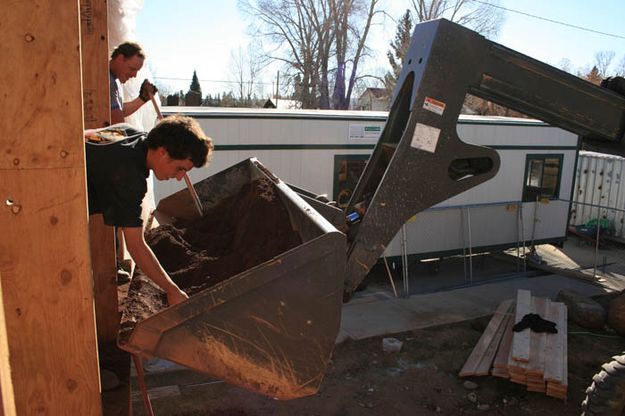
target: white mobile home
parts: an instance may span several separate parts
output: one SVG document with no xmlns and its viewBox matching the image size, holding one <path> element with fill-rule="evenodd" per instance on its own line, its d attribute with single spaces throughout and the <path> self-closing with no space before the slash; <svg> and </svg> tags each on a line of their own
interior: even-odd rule
<svg viewBox="0 0 625 416">
<path fill-rule="evenodd" d="M 493 179 L 418 214 L 405 225 L 405 239 L 396 237 L 385 252 L 387 256 L 401 255 L 404 240 L 408 256 L 427 258 L 508 248 L 523 244 L 557 242 L 565 240 L 579 138 L 575 135 L 536 120 L 495 117 L 462 116 L 457 129 L 461 139 L 469 143 L 488 146 L 497 150 L 501 159 L 501 169 Z M 207 134 L 213 137 L 216 149 L 211 166 L 190 172 L 192 182 L 197 182 L 246 158 L 256 157 L 270 170 L 284 181 L 317 194 L 326 194 L 342 206 L 346 204 L 385 124 L 387 112 L 303 110 L 279 110 L 171 107 L 163 109 L 166 114 L 182 112 L 197 119 Z M 155 195 L 157 200 L 183 188 L 183 183 L 170 181 L 155 184 Z"/>
</svg>

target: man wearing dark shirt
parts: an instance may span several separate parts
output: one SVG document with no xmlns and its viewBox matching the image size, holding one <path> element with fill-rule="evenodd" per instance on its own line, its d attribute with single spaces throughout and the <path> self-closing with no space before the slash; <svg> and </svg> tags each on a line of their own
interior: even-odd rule
<svg viewBox="0 0 625 416">
<path fill-rule="evenodd" d="M 137 131 L 126 125 L 115 125 L 105 129 L 86 132 L 87 142 L 85 146 L 89 208 L 89 215 L 102 214 L 105 224 L 121 228 L 129 253 L 135 262 L 147 276 L 165 291 L 170 305 L 184 301 L 188 297 L 170 278 L 144 240 L 141 213 L 141 204 L 147 190 L 146 180 L 151 169 L 158 180 L 165 180 L 175 178 L 180 181 L 188 171 L 195 167 L 205 166 L 210 157 L 213 149 L 212 140 L 204 134 L 199 125 L 194 119 L 182 116 L 172 116 L 162 120 L 147 134 Z"/>
</svg>

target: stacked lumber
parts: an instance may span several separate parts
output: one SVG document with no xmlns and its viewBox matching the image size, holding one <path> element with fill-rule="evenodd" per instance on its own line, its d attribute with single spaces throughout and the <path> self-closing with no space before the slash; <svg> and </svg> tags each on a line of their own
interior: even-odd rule
<svg viewBox="0 0 625 416">
<path fill-rule="evenodd" d="M 528 290 L 518 290 L 516 303 L 511 300 L 504 301 L 500 304 L 484 332 L 460 372 L 461 377 L 470 376 L 491 375 L 509 379 L 513 382 L 527 386 L 528 391 L 541 392 L 556 398 L 566 399 L 568 382 L 567 355 L 567 312 L 565 304 L 544 298 L 533 297 Z M 529 313 L 534 313 L 546 320 L 556 323 L 557 334 L 535 332 L 528 328 L 516 333 L 512 330 L 513 326 Z"/>
</svg>

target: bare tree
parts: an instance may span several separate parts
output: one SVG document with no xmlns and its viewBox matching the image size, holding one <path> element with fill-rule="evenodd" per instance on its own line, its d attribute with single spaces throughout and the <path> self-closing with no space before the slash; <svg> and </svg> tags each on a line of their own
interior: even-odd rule
<svg viewBox="0 0 625 416">
<path fill-rule="evenodd" d="M 266 65 L 265 59 L 258 53 L 259 49 L 257 45 L 249 44 L 246 49 L 239 47 L 231 52 L 230 73 L 235 86 L 239 102 L 243 105 L 250 105 L 253 95 L 261 90 L 261 83 L 259 82 L 262 72 Z"/>
<path fill-rule="evenodd" d="M 594 54 L 595 61 L 594 66 L 597 69 L 599 77 L 604 78 L 608 76 L 608 71 L 611 64 L 615 56 L 615 52 L 610 50 L 611 51 L 600 51 Z"/>
<path fill-rule="evenodd" d="M 440 18 L 445 18 L 471 29 L 489 38 L 497 38 L 504 16 L 503 10 L 492 6 L 497 6 L 498 0 L 483 0 L 478 2 L 470 0 L 411 0 L 415 13 L 415 19 L 417 23 Z M 484 114 L 509 115 L 507 110 L 476 97 L 468 95 L 465 101 L 465 108 L 478 114 Z"/>
<path fill-rule="evenodd" d="M 376 7 L 379 0 L 240 0 L 239 5 L 240 9 L 251 17 L 256 24 L 254 31 L 256 35 L 271 41 L 273 49 L 265 52 L 268 58 L 284 62 L 287 80 L 298 82 L 292 87 L 297 99 L 301 100 L 303 108 L 345 108 L 349 101 L 357 78 L 359 61 L 366 55 L 366 41 L 373 16 L 377 12 Z M 330 98 L 330 90 L 334 91 Z"/>
<path fill-rule="evenodd" d="M 571 60 L 567 58 L 562 58 L 564 59 L 561 59 L 557 66 L 560 69 L 564 71 L 569 73 L 573 73 L 572 64 Z"/>
<path fill-rule="evenodd" d="M 348 109 L 353 90 L 358 77 L 358 66 L 362 58 L 366 53 L 366 42 L 373 18 L 378 13 L 377 6 L 379 0 L 368 0 L 368 4 L 363 0 L 330 0 L 336 40 L 335 56 L 336 60 L 336 67 L 334 89 L 332 98 L 333 108 L 338 109 Z M 350 57 L 350 48 L 352 52 Z"/>
<path fill-rule="evenodd" d="M 620 61 L 616 69 L 615 74 L 619 76 L 625 76 L 625 54 Z"/>
<path fill-rule="evenodd" d="M 478 2 L 470 0 L 411 0 L 416 16 L 417 22 L 421 22 L 440 18 L 444 18 L 467 27 L 489 38 L 496 38 L 499 32 L 504 15 L 502 9 L 495 7 L 499 0 L 485 0 Z"/>
<path fill-rule="evenodd" d="M 265 52 L 266 58 L 284 63 L 287 79 L 293 80 L 297 78 L 299 83 L 293 87 L 298 94 L 304 108 L 313 108 L 317 105 L 319 70 L 319 58 L 317 53 L 320 40 L 317 31 L 316 18 L 319 14 L 317 10 L 324 0 L 241 0 L 238 7 L 253 19 L 253 31 L 256 36 L 269 40 L 273 48 Z"/>
</svg>

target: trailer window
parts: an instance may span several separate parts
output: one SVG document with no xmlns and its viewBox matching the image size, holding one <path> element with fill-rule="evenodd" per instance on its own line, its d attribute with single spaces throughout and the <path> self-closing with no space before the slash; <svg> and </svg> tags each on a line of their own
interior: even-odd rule
<svg viewBox="0 0 625 416">
<path fill-rule="evenodd" d="M 559 191 L 560 185 L 563 155 L 527 155 L 526 164 L 526 170 L 523 195 L 523 202 L 529 202 L 544 198 L 555 199 L 559 198 Z"/>
</svg>

